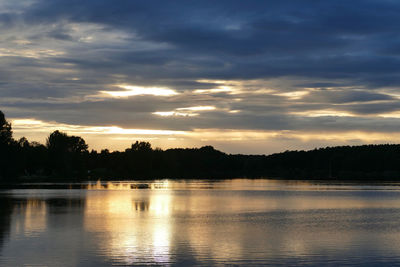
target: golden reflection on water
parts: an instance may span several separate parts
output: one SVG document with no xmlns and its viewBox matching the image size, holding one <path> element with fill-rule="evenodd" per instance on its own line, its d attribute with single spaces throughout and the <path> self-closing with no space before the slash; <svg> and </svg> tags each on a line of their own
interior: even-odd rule
<svg viewBox="0 0 400 267">
<path fill-rule="evenodd" d="M 16 233 L 21 235 L 28 236 L 36 236 L 45 231 L 47 226 L 47 209 L 45 201 L 36 199 L 27 199 L 26 203 L 22 203 L 16 207 L 16 213 L 20 215 L 16 218 L 15 225 L 15 229 Z"/>
<path fill-rule="evenodd" d="M 105 186 L 98 182 L 97 184 L 89 187 L 89 189 L 102 189 L 102 191 L 89 191 L 86 198 L 86 203 L 84 217 L 84 226 L 87 231 L 94 233 L 98 236 L 100 241 L 95 245 L 99 246 L 97 250 L 103 251 L 107 257 L 119 259 L 122 263 L 127 264 L 148 261 L 149 257 L 156 263 L 168 262 L 170 255 L 170 241 L 171 225 L 169 221 L 171 197 L 170 191 L 156 192 L 143 195 L 141 190 L 131 190 L 131 184 L 127 183 L 107 183 Z M 105 187 L 109 190 L 104 191 Z"/>
<path fill-rule="evenodd" d="M 281 209 L 298 210 L 317 209 L 360 208 L 373 207 L 378 208 L 383 206 L 388 207 L 399 208 L 400 202 L 397 198 L 389 199 L 375 199 L 369 200 L 365 198 L 347 194 L 340 197 L 329 197 L 329 192 L 345 192 L 349 190 L 357 192 L 365 191 L 369 187 L 364 185 L 360 189 L 356 184 L 346 183 L 331 184 L 322 182 L 302 181 L 255 179 L 256 180 L 242 179 L 235 179 L 231 180 L 211 181 L 176 181 L 164 180 L 152 182 L 109 182 L 103 183 L 99 181 L 95 183 L 86 185 L 88 190 L 121 190 L 134 192 L 138 193 L 136 189 L 149 189 L 152 197 L 146 202 L 136 203 L 135 206 L 147 204 L 150 215 L 161 214 L 168 215 L 171 210 L 171 201 L 164 201 L 165 194 L 171 196 L 172 192 L 181 191 L 197 192 L 207 190 L 216 192 L 220 190 L 218 201 L 207 194 L 194 194 L 182 201 L 177 197 L 173 203 L 173 210 L 194 213 L 205 211 L 218 212 L 223 210 L 225 212 L 253 212 L 261 210 L 276 210 Z M 264 191 L 287 192 L 295 192 L 295 193 L 280 195 L 273 194 L 257 195 L 252 195 L 244 199 L 231 194 L 229 195 L 224 195 L 224 191 L 244 191 Z M 385 190 L 398 190 L 398 185 L 389 184 L 385 185 L 381 184 L 378 189 Z M 326 196 L 319 193 L 326 191 Z M 318 193 L 313 196 L 312 192 Z M 375 185 L 370 186 L 376 189 Z M 304 193 L 308 197 L 303 197 Z"/>
<path fill-rule="evenodd" d="M 0 266 L 3 254 L 7 266 L 23 266 L 27 261 L 29 266 L 54 266 L 70 257 L 77 263 L 85 259 L 90 267 L 104 262 L 104 266 L 115 265 L 170 265 L 232 265 L 252 262 L 258 265 L 278 263 L 293 265 L 292 258 L 304 262 L 329 258 L 339 260 L 345 258 L 352 264 L 358 255 L 369 255 L 372 250 L 379 261 L 382 257 L 400 259 L 400 251 L 397 245 L 400 241 L 400 186 L 392 184 L 381 185 L 331 184 L 291 181 L 251 180 L 239 179 L 218 181 L 173 181 L 97 182 L 84 185 L 82 191 L 79 184 L 70 190 L 16 190 L 10 193 L 10 200 L 4 199 L 3 217 L 7 219 L 2 230 L 10 232 L 10 238 L 0 249 Z M 30 249 L 17 249 L 26 246 Z M 8 229 L 7 220 L 11 221 Z"/>
<path fill-rule="evenodd" d="M 293 256 L 307 255 L 321 247 L 329 247 L 329 242 L 334 243 L 339 239 L 344 246 L 350 246 L 359 237 L 357 232 L 338 231 L 334 222 L 342 220 L 333 213 L 327 222 L 325 217 L 317 217 L 325 223 L 314 222 L 307 217 L 296 217 L 297 211 L 329 210 L 376 208 L 400 208 L 400 202 L 397 198 L 373 199 L 346 194 L 342 196 L 337 196 L 340 191 L 359 190 L 353 185 L 337 185 L 335 194 L 330 196 L 332 186 L 307 182 L 291 181 L 250 180 L 239 179 L 210 182 L 206 181 L 192 183 L 188 181 L 124 182 L 98 182 L 87 185 L 86 203 L 84 214 L 84 228 L 95 235 L 98 241 L 94 242 L 95 250 L 101 252 L 103 256 L 127 264 L 151 262 L 165 264 L 172 261 L 173 250 L 180 238 L 192 249 L 193 256 L 208 255 L 220 262 L 249 257 L 249 246 L 266 249 L 257 253 L 271 253 L 280 249 Z M 282 223 L 294 224 L 283 230 L 273 223 L 258 224 L 242 226 L 240 221 L 230 221 L 238 215 L 273 211 L 292 211 L 291 215 L 282 215 Z M 210 221 L 210 217 L 228 214 L 229 220 L 225 221 L 224 217 L 220 220 Z M 238 190 L 247 191 L 275 191 L 271 193 L 244 194 Z M 184 222 L 175 219 L 178 214 L 184 214 Z M 185 222 L 191 215 L 197 219 Z M 318 235 L 313 231 L 309 231 L 307 227 L 316 229 Z M 327 195 L 320 194 L 326 189 Z M 351 224 L 342 226 L 350 227 Z"/>
</svg>

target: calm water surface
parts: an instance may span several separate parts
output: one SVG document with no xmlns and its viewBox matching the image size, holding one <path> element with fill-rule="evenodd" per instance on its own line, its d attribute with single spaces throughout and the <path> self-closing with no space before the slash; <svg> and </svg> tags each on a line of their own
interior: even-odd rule
<svg viewBox="0 0 400 267">
<path fill-rule="evenodd" d="M 27 188 L 0 191 L 0 266 L 71 266 L 150 265 L 284 265 L 305 265 L 318 266 L 327 265 L 400 266 L 400 184 L 367 185 L 351 184 L 329 184 L 318 182 L 309 182 L 234 179 L 222 181 L 169 181 L 118 183 L 98 183 L 82 185 L 65 185 L 63 189 L 54 189 L 48 184 L 39 189 Z"/>
</svg>

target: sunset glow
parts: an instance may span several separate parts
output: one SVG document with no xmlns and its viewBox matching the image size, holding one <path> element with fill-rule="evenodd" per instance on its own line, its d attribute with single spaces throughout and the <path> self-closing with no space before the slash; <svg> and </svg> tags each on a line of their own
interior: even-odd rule
<svg viewBox="0 0 400 267">
<path fill-rule="evenodd" d="M 17 137 L 24 136 L 34 141 L 45 142 L 44 136 L 57 129 L 68 133 L 74 135 L 82 136 L 89 141 L 90 147 L 96 149 L 105 149 L 104 140 L 108 140 L 115 145 L 106 145 L 113 150 L 123 150 L 136 140 L 145 140 L 150 141 L 153 145 L 164 148 L 176 147 L 180 144 L 185 144 L 189 146 L 192 144 L 197 144 L 197 146 L 206 145 L 212 142 L 216 142 L 220 145 L 216 148 L 229 152 L 229 148 L 235 145 L 240 146 L 249 142 L 258 142 L 259 146 L 254 146 L 255 151 L 261 152 L 268 148 L 270 152 L 278 152 L 275 147 L 277 143 L 282 142 L 297 143 L 297 147 L 303 149 L 311 149 L 310 143 L 317 141 L 324 144 L 334 143 L 340 145 L 350 142 L 357 144 L 364 143 L 383 142 L 390 139 L 392 143 L 400 142 L 400 136 L 396 133 L 389 133 L 374 131 L 367 132 L 359 131 L 346 131 L 340 130 L 333 132 L 328 131 L 270 130 L 261 130 L 211 129 L 196 129 L 181 131 L 158 129 L 139 129 L 125 128 L 114 126 L 102 126 L 70 125 L 53 122 L 48 122 L 32 119 L 15 119 L 11 121 Z M 321 113 L 317 116 L 345 116 L 334 113 Z M 164 117 L 175 116 L 179 115 L 167 113 Z M 190 113 L 184 116 L 191 116 L 195 113 Z M 160 113 L 155 115 L 163 117 Z M 240 111 L 232 113 L 240 114 Z M 310 117 L 318 115 L 309 115 Z"/>
<path fill-rule="evenodd" d="M 304 3 L 294 2 L 289 5 L 274 3 L 253 3 L 244 8 L 240 2 L 228 4 L 238 12 L 231 16 L 222 3 L 200 3 L 198 9 L 187 3 L 180 3 L 181 12 L 163 2 L 155 7 L 147 3 L 103 4 L 108 13 L 94 3 L 59 5 L 59 9 L 46 0 L 0 3 L 5 20 L 0 51 L 2 70 L 0 108 L 13 122 L 14 135 L 30 137 L 43 143 L 51 131 L 58 130 L 90 138 L 86 141 L 94 148 L 101 143 L 120 149 L 130 145 L 131 139 L 149 140 L 159 147 L 212 145 L 237 153 L 268 153 L 300 148 L 310 149 L 337 144 L 359 145 L 374 142 L 392 142 L 400 131 L 396 125 L 400 123 L 399 86 L 395 39 L 385 37 L 396 36 L 397 16 L 392 16 L 392 10 L 397 10 L 397 3 L 390 1 L 364 4 L 366 9 L 380 7 L 376 16 L 387 15 L 380 25 L 371 26 L 378 19 L 369 14 L 362 15 L 354 2 L 343 3 L 355 16 L 337 17 L 335 0 L 325 5 L 320 3 L 303 8 Z M 354 139 L 345 138 L 336 133 L 357 133 Z M 198 131 L 208 132 L 213 129 L 220 134 L 197 135 Z M 255 140 L 263 144 L 255 151 Z M 141 14 L 142 8 L 147 15 L 145 23 Z M 309 132 L 314 133 L 308 138 L 299 138 Z M 367 138 L 374 132 L 380 138 Z M 224 132 L 236 132 L 224 138 Z M 264 140 L 253 136 L 269 136 Z M 221 140 L 229 140 L 234 144 L 230 145 Z M 344 28 L 335 21 L 343 21 Z M 288 132 L 297 134 L 282 135 Z"/>
</svg>

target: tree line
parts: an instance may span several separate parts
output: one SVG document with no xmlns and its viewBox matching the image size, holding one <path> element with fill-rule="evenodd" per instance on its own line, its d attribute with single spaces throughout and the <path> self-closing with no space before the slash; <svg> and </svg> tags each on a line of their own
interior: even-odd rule
<svg viewBox="0 0 400 267">
<path fill-rule="evenodd" d="M 85 140 L 77 136 L 71 136 L 59 131 L 55 131 L 48 136 L 45 144 L 30 142 L 24 137 L 18 140 L 14 140 L 11 124 L 5 119 L 4 115 L 0 110 L 0 182 L 9 183 L 32 181 L 76 181 L 106 179 L 112 180 L 168 178 L 172 179 L 191 178 L 213 179 L 246 177 L 253 178 L 261 177 L 299 179 L 352 179 L 363 180 L 367 179 L 396 180 L 400 177 L 400 145 L 373 145 L 330 147 L 304 151 L 290 151 L 269 155 L 257 155 L 227 154 L 217 150 L 211 146 L 206 146 L 199 148 L 177 148 L 164 150 L 152 147 L 150 143 L 137 141 L 124 151 L 94 150 L 89 151 Z"/>
</svg>

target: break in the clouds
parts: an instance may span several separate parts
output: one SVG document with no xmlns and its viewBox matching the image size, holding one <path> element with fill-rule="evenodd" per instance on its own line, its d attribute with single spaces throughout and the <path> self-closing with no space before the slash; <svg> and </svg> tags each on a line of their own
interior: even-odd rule
<svg viewBox="0 0 400 267">
<path fill-rule="evenodd" d="M 123 149 L 136 139 L 149 140 L 159 147 L 212 145 L 229 152 L 252 153 L 268 153 L 291 149 L 301 149 L 327 145 L 400 142 L 400 19 L 400 2 L 391 0 L 317 1 L 233 1 L 174 1 L 30 0 L 12 1 L 0 0 L 0 109 L 12 120 L 15 134 L 41 141 L 54 129 L 58 128 L 73 134 L 82 135 L 93 148 Z"/>
</svg>

